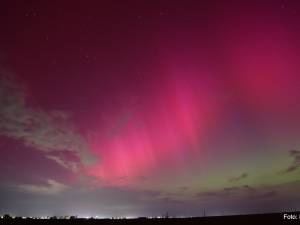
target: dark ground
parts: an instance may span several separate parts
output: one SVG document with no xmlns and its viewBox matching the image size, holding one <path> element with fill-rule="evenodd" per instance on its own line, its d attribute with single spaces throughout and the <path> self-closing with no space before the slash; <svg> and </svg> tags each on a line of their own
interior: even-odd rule
<svg viewBox="0 0 300 225">
<path fill-rule="evenodd" d="M 205 225 L 208 224 L 238 224 L 245 225 L 249 224 L 254 225 L 261 225 L 265 224 L 269 225 L 280 224 L 300 224 L 300 212 L 294 212 L 292 213 L 285 213 L 288 215 L 295 215 L 297 219 L 284 219 L 284 213 L 262 214 L 249 215 L 229 216 L 204 217 L 186 218 L 173 218 L 151 219 L 142 218 L 136 219 L 113 219 L 115 220 L 109 219 L 50 219 L 46 220 L 30 219 L 0 219 L 0 224 L 65 224 L 89 224 L 118 225 L 129 224 L 127 225 L 143 224 L 147 225 L 154 224 L 201 224 Z"/>
</svg>

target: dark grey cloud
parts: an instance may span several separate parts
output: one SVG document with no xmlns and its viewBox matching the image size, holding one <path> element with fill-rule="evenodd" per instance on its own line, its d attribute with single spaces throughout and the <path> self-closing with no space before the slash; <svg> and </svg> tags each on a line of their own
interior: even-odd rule
<svg viewBox="0 0 300 225">
<path fill-rule="evenodd" d="M 237 182 L 244 179 L 248 177 L 248 173 L 243 173 L 239 175 L 240 176 L 230 178 L 228 181 L 231 182 Z"/>
<path fill-rule="evenodd" d="M 295 171 L 300 168 L 300 151 L 298 150 L 290 150 L 289 153 L 290 157 L 294 158 L 293 159 L 293 161 L 289 167 L 280 173 L 289 173 Z"/>
<path fill-rule="evenodd" d="M 184 202 L 185 201 L 181 201 L 170 197 L 163 197 L 158 199 L 164 203 L 171 204 L 183 204 Z"/>
<path fill-rule="evenodd" d="M 241 186 L 238 186 L 226 187 L 220 190 L 204 192 L 198 192 L 197 197 L 205 199 L 212 198 L 262 198 L 273 197 L 276 193 L 275 191 L 267 189 L 266 190 L 262 188 L 256 188 L 249 185 L 245 185 Z"/>
<path fill-rule="evenodd" d="M 190 187 L 184 186 L 183 186 L 178 189 L 183 192 L 184 192 L 190 189 L 188 188 Z"/>
</svg>

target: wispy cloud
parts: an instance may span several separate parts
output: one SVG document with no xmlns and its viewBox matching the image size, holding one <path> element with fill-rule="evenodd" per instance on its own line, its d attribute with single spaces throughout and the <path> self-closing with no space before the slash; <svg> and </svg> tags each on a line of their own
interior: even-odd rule
<svg viewBox="0 0 300 225">
<path fill-rule="evenodd" d="M 290 149 L 289 154 L 293 159 L 293 161 L 289 167 L 283 171 L 281 172 L 283 173 L 287 173 L 292 172 L 298 169 L 299 167 L 300 169 L 300 151 L 298 150 L 291 150 Z"/>
<path fill-rule="evenodd" d="M 50 159 L 54 161 L 58 164 L 67 169 L 71 169 L 70 170 L 75 172 L 77 169 L 77 162 L 69 161 L 63 159 L 59 156 L 51 155 L 46 155 L 46 158 Z"/>
<path fill-rule="evenodd" d="M 71 163 L 67 161 L 59 156 L 55 156 L 51 153 L 59 151 L 67 151 L 71 152 L 78 157 L 83 165 L 87 165 L 92 163 L 97 159 L 89 152 L 89 145 L 85 138 L 77 131 L 74 125 L 70 122 L 66 113 L 61 111 L 53 111 L 47 112 L 43 110 L 31 107 L 26 102 L 26 93 L 24 89 L 15 82 L 12 75 L 0 71 L 0 134 L 14 139 L 22 141 L 27 145 L 45 153 L 47 158 L 55 161 L 60 165 L 72 170 L 76 170 L 80 164 L 76 163 Z"/>
<path fill-rule="evenodd" d="M 60 193 L 66 190 L 67 188 L 67 186 L 56 181 L 51 179 L 48 179 L 45 185 L 35 185 L 23 184 L 18 186 L 18 189 L 22 191 L 34 194 L 38 194 L 53 195 Z"/>
<path fill-rule="evenodd" d="M 242 185 L 244 186 L 240 186 L 226 187 L 220 190 L 210 191 L 204 192 L 200 192 L 196 195 L 200 198 L 221 198 L 236 197 L 241 198 L 246 197 L 250 197 L 254 199 L 261 198 L 259 199 L 273 197 L 277 194 L 274 190 L 268 189 L 255 188 L 249 185 Z"/>
<path fill-rule="evenodd" d="M 244 179 L 248 177 L 248 174 L 246 173 L 242 173 L 242 174 L 236 177 L 233 177 L 228 180 L 230 182 L 237 182 Z"/>
</svg>

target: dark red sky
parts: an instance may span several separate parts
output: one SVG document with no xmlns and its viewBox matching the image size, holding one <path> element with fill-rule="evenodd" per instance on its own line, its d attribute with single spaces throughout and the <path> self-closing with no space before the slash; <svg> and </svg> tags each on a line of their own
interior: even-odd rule
<svg viewBox="0 0 300 225">
<path fill-rule="evenodd" d="M 76 214 L 80 215 L 121 216 L 160 215 L 166 211 L 173 215 L 199 215 L 199 208 L 207 208 L 208 215 L 219 214 L 280 211 L 299 207 L 299 190 L 300 80 L 300 4 L 296 1 L 225 1 L 1 1 L 0 7 L 0 149 L 2 156 L 0 160 L 0 214 L 7 212 L 20 215 Z"/>
</svg>

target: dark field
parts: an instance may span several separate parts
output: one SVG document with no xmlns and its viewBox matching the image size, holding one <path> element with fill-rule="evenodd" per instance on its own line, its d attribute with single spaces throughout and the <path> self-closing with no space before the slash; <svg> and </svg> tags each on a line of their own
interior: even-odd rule
<svg viewBox="0 0 300 225">
<path fill-rule="evenodd" d="M 277 224 L 300 224 L 299 212 L 292 213 L 286 213 L 286 217 L 291 217 L 289 216 L 294 215 L 294 219 L 288 218 L 284 218 L 284 213 L 261 214 L 230 216 L 201 217 L 187 218 L 172 218 L 150 219 L 145 218 L 129 219 L 49 219 L 45 220 L 35 219 L 1 219 L 0 222 L 2 224 L 60 224 L 100 224 L 107 225 L 116 224 L 120 225 L 125 224 L 174 224 L 228 224 L 255 225 L 253 224 L 261 225 L 266 224 L 270 225 Z"/>
</svg>

